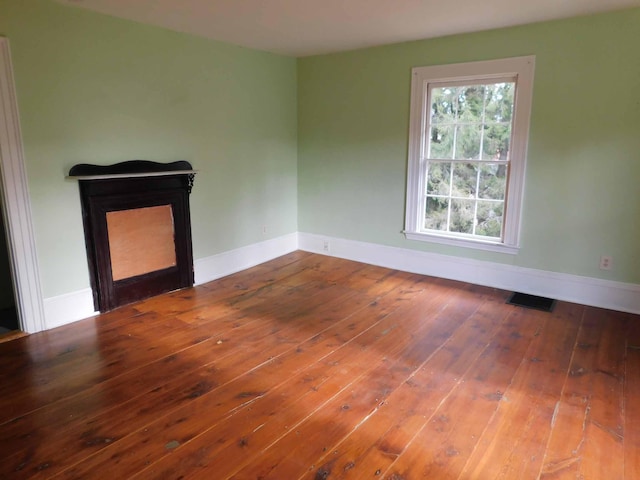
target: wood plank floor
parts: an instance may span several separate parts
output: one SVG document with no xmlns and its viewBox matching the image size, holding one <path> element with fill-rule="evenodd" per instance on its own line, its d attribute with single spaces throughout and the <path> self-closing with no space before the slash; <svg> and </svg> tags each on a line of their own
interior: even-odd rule
<svg viewBox="0 0 640 480">
<path fill-rule="evenodd" d="M 0 478 L 15 479 L 380 479 L 640 479 L 640 316 L 559 302 L 552 314 L 504 304 L 508 292 L 390 270 L 299 251 L 254 268 L 199 287 L 164 295 L 74 324 L 0 344 Z"/>
</svg>

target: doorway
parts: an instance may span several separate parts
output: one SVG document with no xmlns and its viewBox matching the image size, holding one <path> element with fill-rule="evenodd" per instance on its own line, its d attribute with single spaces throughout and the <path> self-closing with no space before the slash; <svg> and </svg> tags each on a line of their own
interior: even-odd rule
<svg viewBox="0 0 640 480">
<path fill-rule="evenodd" d="M 40 284 L 39 273 L 32 222 L 30 200 L 23 154 L 22 139 L 18 117 L 18 109 L 15 91 L 8 39 L 0 37 L 0 188 L 3 218 L 6 223 L 0 234 L 5 240 L 8 260 L 13 274 L 12 282 L 17 313 L 17 320 L 21 330 L 28 333 L 34 333 L 46 329 L 43 301 Z"/>
<path fill-rule="evenodd" d="M 19 329 L 16 305 L 8 249 L 7 244 L 6 231 L 2 215 L 0 215 L 0 335 Z M 2 203 L 0 198 L 0 208 Z"/>
</svg>

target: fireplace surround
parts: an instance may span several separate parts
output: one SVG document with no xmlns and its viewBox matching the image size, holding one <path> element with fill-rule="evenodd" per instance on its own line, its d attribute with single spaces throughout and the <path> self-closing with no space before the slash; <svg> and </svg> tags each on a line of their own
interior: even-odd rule
<svg viewBox="0 0 640 480">
<path fill-rule="evenodd" d="M 187 161 L 161 163 L 143 160 L 133 160 L 106 166 L 83 164 L 74 165 L 69 172 L 69 178 L 78 180 L 81 200 L 86 249 L 95 309 L 102 312 L 139 300 L 170 291 L 194 286 L 189 199 L 195 172 Z"/>
</svg>

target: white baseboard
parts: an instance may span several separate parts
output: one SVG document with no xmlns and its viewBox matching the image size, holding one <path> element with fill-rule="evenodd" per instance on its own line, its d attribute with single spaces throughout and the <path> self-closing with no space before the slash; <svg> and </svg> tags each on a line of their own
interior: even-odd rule
<svg viewBox="0 0 640 480">
<path fill-rule="evenodd" d="M 44 299 L 44 307 L 46 330 L 71 323 L 94 315 L 98 313 L 94 311 L 93 297 L 91 288 L 89 288 L 54 297 Z"/>
<path fill-rule="evenodd" d="M 288 235 L 265 241 L 194 261 L 195 285 L 203 283 L 232 274 L 297 250 L 297 233 Z M 50 329 L 71 323 L 98 314 L 94 310 L 92 290 L 88 288 L 74 292 L 44 299 L 44 305 L 46 329 Z"/>
<path fill-rule="evenodd" d="M 404 271 L 462 281 L 511 291 L 515 291 L 619 311 L 640 314 L 640 285 L 610 281 L 574 275 L 514 266 L 432 253 L 305 233 L 298 233 L 298 248 L 305 251 L 337 257 Z M 325 242 L 329 242 L 329 251 L 324 250 Z"/>
<path fill-rule="evenodd" d="M 246 269 L 295 251 L 298 247 L 297 233 L 292 233 L 287 235 L 268 240 L 200 259 L 194 260 L 194 267 L 195 285 L 199 285 Z"/>
<path fill-rule="evenodd" d="M 194 261 L 195 285 L 202 284 L 235 273 L 294 251 L 298 249 L 409 272 L 445 278 L 512 291 L 517 291 L 572 302 L 631 313 L 640 314 L 640 285 L 605 280 L 469 259 L 306 233 L 294 233 Z M 91 288 L 45 299 L 44 305 L 46 329 L 50 329 L 95 315 Z M 325 242 L 329 242 L 329 251 L 324 250 Z"/>
</svg>

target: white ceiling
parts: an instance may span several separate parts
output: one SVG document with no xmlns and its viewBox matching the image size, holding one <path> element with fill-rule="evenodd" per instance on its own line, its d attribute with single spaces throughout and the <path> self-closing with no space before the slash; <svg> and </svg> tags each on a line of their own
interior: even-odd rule
<svg viewBox="0 0 640 480">
<path fill-rule="evenodd" d="M 370 46 L 476 31 L 640 6 L 640 0 L 345 0 L 56 0 L 61 3 L 73 5 L 116 16 L 247 47 L 292 56 L 303 56 L 354 49 Z"/>
</svg>

